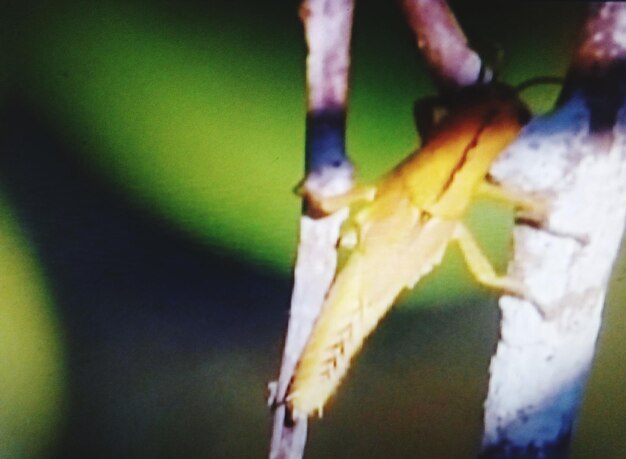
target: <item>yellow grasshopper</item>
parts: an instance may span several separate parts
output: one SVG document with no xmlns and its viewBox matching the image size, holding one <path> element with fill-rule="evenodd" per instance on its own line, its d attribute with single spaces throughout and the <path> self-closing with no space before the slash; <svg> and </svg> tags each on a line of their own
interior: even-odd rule
<svg viewBox="0 0 626 459">
<path fill-rule="evenodd" d="M 507 277 L 498 276 L 461 220 L 473 199 L 481 193 L 535 211 L 535 202 L 488 182 L 485 177 L 496 156 L 517 136 L 530 114 L 513 89 L 503 85 L 492 84 L 463 90 L 449 110 L 433 128 L 421 148 L 392 170 L 376 187 L 363 188 L 336 198 L 318 198 L 306 194 L 309 204 L 326 213 L 365 198 L 368 202 L 352 206 L 352 216 L 339 244 L 351 246 L 343 264 L 337 271 L 297 366 L 286 396 L 288 408 L 305 415 L 322 414 L 323 407 L 347 372 L 351 360 L 403 290 L 412 288 L 418 281 L 440 263 L 450 241 L 458 242 L 471 273 L 484 285 L 521 295 L 521 287 Z"/>
</svg>

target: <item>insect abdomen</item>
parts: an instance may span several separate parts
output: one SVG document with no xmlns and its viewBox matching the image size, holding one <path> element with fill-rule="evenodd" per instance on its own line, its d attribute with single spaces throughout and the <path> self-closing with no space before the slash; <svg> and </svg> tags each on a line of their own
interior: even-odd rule
<svg viewBox="0 0 626 459">
<path fill-rule="evenodd" d="M 287 401 L 293 409 L 305 414 L 321 413 L 323 407 L 348 371 L 351 360 L 386 313 L 402 290 L 411 287 L 440 261 L 454 230 L 455 222 L 436 219 L 423 225 L 420 221 L 421 212 L 404 199 L 386 219 L 369 223 L 364 250 L 356 249 L 334 282 L 297 368 L 288 393 Z M 388 238 L 390 227 L 394 228 L 392 240 Z"/>
</svg>

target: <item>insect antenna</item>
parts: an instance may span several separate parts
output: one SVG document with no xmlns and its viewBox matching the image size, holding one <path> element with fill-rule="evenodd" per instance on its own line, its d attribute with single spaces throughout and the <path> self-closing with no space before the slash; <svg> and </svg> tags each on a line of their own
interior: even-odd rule
<svg viewBox="0 0 626 459">
<path fill-rule="evenodd" d="M 563 85 L 564 81 L 565 81 L 563 77 L 551 76 L 540 76 L 531 78 L 521 83 L 514 87 L 514 89 L 518 94 L 525 90 L 534 86 L 541 85 L 550 84 Z"/>
</svg>

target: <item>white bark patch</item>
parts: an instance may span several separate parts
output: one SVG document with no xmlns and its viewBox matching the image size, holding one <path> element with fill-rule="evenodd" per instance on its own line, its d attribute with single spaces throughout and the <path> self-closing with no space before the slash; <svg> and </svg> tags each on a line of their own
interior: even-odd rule
<svg viewBox="0 0 626 459">
<path fill-rule="evenodd" d="M 530 296 L 537 304 L 511 297 L 503 297 L 500 302 L 502 317 L 501 338 L 490 366 L 491 378 L 485 409 L 485 431 L 483 442 L 486 446 L 506 440 L 520 447 L 552 443 L 570 429 L 577 410 L 592 361 L 610 272 L 619 249 L 626 219 L 626 113 L 620 112 L 611 143 L 588 132 L 589 113 L 581 96 L 576 94 L 570 102 L 549 116 L 539 118 L 530 123 L 516 142 L 508 148 L 490 171 L 497 181 L 551 199 L 546 230 L 520 226 L 515 229 L 515 254 L 509 272 L 524 283 Z"/>
<path fill-rule="evenodd" d="M 612 33 L 612 38 L 613 42 L 621 48 L 624 49 L 626 48 L 626 11 L 620 10 L 616 16 L 616 25 Z"/>
<path fill-rule="evenodd" d="M 481 57 L 469 47 L 465 36 L 445 0 L 404 0 L 405 9 L 410 24 L 416 35 L 417 44 L 429 67 L 437 75 L 436 82 L 448 84 L 458 88 L 469 86 L 479 81 L 482 64 Z M 483 82 L 491 81 L 492 73 L 489 69 L 484 69 Z"/>
<path fill-rule="evenodd" d="M 345 106 L 347 97 L 348 85 L 348 76 L 350 61 L 350 39 L 353 11 L 353 0 L 309 0 L 303 3 L 301 13 L 305 25 L 307 42 L 309 47 L 309 53 L 307 59 L 307 80 L 309 88 L 309 111 L 339 106 Z"/>
<path fill-rule="evenodd" d="M 279 381 L 270 383 L 269 405 L 283 402 L 297 363 L 309 337 L 335 273 L 337 262 L 336 246 L 342 224 L 348 216 L 349 210 L 345 208 L 327 217 L 318 219 L 302 216 L 300 223 L 300 236 L 295 271 L 289 323 L 280 372 Z M 281 405 L 276 408 L 269 459 L 301 459 L 305 446 L 307 425 L 306 417 L 293 413 L 296 423 L 291 432 L 284 429 L 285 405 Z"/>
<path fill-rule="evenodd" d="M 284 396 L 298 360 L 310 335 L 313 325 L 319 314 L 320 309 L 334 276 L 337 262 L 336 246 L 341 226 L 348 215 L 348 209 L 345 208 L 327 217 L 319 219 L 313 219 L 305 215 L 301 217 L 300 239 L 295 270 L 294 286 L 292 295 L 289 325 L 281 370 L 281 376 L 276 393 L 280 401 Z"/>
</svg>

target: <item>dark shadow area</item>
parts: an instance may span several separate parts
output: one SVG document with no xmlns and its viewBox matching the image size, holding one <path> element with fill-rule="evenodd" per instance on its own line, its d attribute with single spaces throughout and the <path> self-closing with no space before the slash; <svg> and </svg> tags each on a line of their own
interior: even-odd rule
<svg viewBox="0 0 626 459">
<path fill-rule="evenodd" d="M 5 107 L 1 122 L 6 130 L 0 144 L 0 181 L 43 268 L 59 314 L 66 340 L 69 371 L 69 421 L 57 457 L 146 457 L 132 453 L 139 427 L 121 426 L 116 418 L 129 408 L 134 391 L 146 392 L 130 387 L 149 375 L 181 371 L 175 366 L 181 357 L 199 367 L 211 356 L 235 348 L 266 350 L 267 362 L 275 361 L 278 354 L 277 336 L 281 336 L 286 322 L 290 285 L 289 280 L 276 278 L 186 237 L 145 211 L 134 207 L 78 159 L 80 154 L 68 147 L 33 110 L 14 97 Z M 147 402 L 156 411 L 165 413 L 177 404 L 194 404 L 188 393 L 181 401 L 180 396 L 163 391 Z M 145 391 L 160 391 L 151 381 L 145 381 Z M 116 436 L 130 428 L 128 444 Z M 255 388 L 261 407 L 264 387 Z M 178 380 L 176 391 L 186 391 Z M 157 457 L 175 457 L 164 452 Z M 210 405 L 197 409 L 211 411 Z M 194 457 L 191 453 L 176 457 Z M 135 416 L 150 415 L 142 411 Z"/>
</svg>

